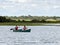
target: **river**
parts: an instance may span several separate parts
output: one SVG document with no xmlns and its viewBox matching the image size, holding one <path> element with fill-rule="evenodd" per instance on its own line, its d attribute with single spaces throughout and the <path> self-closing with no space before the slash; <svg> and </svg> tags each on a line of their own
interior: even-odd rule
<svg viewBox="0 0 60 45">
<path fill-rule="evenodd" d="M 13 26 L 0 26 L 0 45 L 60 45 L 60 26 L 28 26 L 26 27 L 31 28 L 31 32 L 14 32 L 11 30 L 9 29 L 15 27 Z M 21 29 L 23 26 L 20 26 Z"/>
</svg>

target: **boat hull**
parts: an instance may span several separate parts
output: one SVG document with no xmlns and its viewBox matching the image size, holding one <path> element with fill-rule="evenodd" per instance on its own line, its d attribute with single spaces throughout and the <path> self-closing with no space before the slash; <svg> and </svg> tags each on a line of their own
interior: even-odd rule
<svg viewBox="0 0 60 45">
<path fill-rule="evenodd" d="M 18 30 L 13 30 L 13 32 L 30 32 L 32 30 L 30 29 L 24 30 L 20 29 Z"/>
</svg>

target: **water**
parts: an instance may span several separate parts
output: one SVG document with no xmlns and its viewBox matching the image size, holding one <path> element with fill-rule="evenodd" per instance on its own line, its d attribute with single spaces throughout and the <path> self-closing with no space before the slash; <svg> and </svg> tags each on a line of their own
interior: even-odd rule
<svg viewBox="0 0 60 45">
<path fill-rule="evenodd" d="M 31 32 L 14 32 L 11 30 L 9 29 L 15 26 L 0 26 L 0 45 L 60 45 L 60 27 L 58 26 L 28 26 L 28 28 L 31 28 Z M 21 27 L 22 29 L 22 26 Z"/>
</svg>

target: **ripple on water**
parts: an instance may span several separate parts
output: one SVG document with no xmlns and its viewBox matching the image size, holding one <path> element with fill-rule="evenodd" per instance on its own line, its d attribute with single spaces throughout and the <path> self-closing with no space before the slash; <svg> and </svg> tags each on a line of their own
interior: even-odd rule
<svg viewBox="0 0 60 45">
<path fill-rule="evenodd" d="M 29 33 L 15 32 L 11 31 L 13 30 L 8 30 L 13 27 L 15 26 L 0 26 L 0 45 L 59 45 L 60 43 L 60 27 L 54 26 L 29 26 L 27 27 L 31 28 L 31 32 Z M 58 29 L 58 30 L 57 31 L 57 29 Z"/>
</svg>

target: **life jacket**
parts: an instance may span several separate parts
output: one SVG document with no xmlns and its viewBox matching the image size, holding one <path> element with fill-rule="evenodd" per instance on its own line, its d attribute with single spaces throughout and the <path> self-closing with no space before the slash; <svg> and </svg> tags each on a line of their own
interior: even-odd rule
<svg viewBox="0 0 60 45">
<path fill-rule="evenodd" d="M 28 28 L 24 27 L 23 29 L 26 30 Z"/>
<path fill-rule="evenodd" d="M 18 27 L 15 27 L 16 30 L 18 30 Z"/>
</svg>

